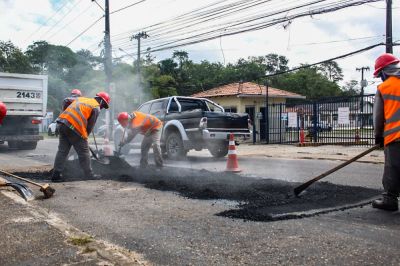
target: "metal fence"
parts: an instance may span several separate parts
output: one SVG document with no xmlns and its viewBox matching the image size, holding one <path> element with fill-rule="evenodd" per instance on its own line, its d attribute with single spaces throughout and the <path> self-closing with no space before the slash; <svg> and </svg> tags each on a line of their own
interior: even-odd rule
<svg viewBox="0 0 400 266">
<path fill-rule="evenodd" d="M 278 104 L 269 104 L 267 108 L 261 108 L 260 111 L 264 114 L 259 126 L 260 140 L 270 144 L 297 143 L 304 141 L 306 143 L 333 144 L 348 145 L 364 145 L 366 146 L 374 144 L 373 121 L 373 109 L 374 95 L 365 95 L 363 96 L 339 97 L 326 98 L 315 100 L 293 100 L 286 103 Z M 304 132 L 304 138 L 302 138 L 302 132 Z"/>
</svg>

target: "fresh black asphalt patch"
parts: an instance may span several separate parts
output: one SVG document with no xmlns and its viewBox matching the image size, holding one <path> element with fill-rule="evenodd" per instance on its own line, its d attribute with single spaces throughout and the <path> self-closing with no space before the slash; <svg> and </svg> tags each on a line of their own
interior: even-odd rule
<svg viewBox="0 0 400 266">
<path fill-rule="evenodd" d="M 216 200 L 230 200 L 238 202 L 237 207 L 228 206 L 227 210 L 217 214 L 224 217 L 242 219 L 252 221 L 273 221 L 309 217 L 335 211 L 364 206 L 370 202 L 372 198 L 376 198 L 382 191 L 360 187 L 337 185 L 326 182 L 317 182 L 310 187 L 299 197 L 294 197 L 293 188 L 300 184 L 274 179 L 250 178 L 231 173 L 219 172 L 213 172 L 205 170 L 197 170 L 184 168 L 166 167 L 159 169 L 150 167 L 145 169 L 131 167 L 122 160 L 116 160 L 112 167 L 103 165 L 93 160 L 93 168 L 97 174 L 101 175 L 103 180 L 115 180 L 123 182 L 134 182 L 142 184 L 148 188 L 164 191 L 173 191 L 184 197 L 195 199 Z M 68 170 L 65 174 L 66 181 L 80 181 L 85 179 L 81 176 L 79 165 L 77 161 L 69 161 L 66 167 Z M 49 178 L 50 173 L 42 172 L 38 173 L 17 173 L 22 176 L 35 179 Z"/>
</svg>

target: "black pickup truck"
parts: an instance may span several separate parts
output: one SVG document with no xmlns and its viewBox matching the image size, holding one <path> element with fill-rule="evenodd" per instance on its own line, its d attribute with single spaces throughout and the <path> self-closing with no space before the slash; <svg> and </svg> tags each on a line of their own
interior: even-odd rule
<svg viewBox="0 0 400 266">
<path fill-rule="evenodd" d="M 161 147 L 163 152 L 167 154 L 170 159 L 179 159 L 184 157 L 190 149 L 194 149 L 198 151 L 207 148 L 214 157 L 222 157 L 227 155 L 229 138 L 230 133 L 233 133 L 235 137 L 243 139 L 250 138 L 251 133 L 249 128 L 249 118 L 247 114 L 231 113 L 224 111 L 223 107 L 207 99 L 199 98 L 175 96 L 153 100 L 142 104 L 137 110 L 141 112 L 151 114 L 159 118 L 164 123 L 161 140 Z"/>
</svg>

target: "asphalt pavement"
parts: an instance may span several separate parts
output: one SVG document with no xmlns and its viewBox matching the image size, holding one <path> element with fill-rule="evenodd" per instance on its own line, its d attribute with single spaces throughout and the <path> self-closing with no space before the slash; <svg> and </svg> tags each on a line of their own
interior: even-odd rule
<svg viewBox="0 0 400 266">
<path fill-rule="evenodd" d="M 356 204 L 366 202 L 380 193 L 383 155 L 378 151 L 363 163 L 354 163 L 326 179 L 329 183 L 320 183 L 300 199 L 303 203 L 299 205 L 296 199 L 279 192 L 322 172 L 331 168 L 365 148 L 359 147 L 354 148 L 342 147 L 337 151 L 333 148 L 321 148 L 319 154 L 317 147 L 280 147 L 275 146 L 253 147 L 240 145 L 238 149 L 240 166 L 243 170 L 240 175 L 226 175 L 221 172 L 225 167 L 227 158 L 213 159 L 206 152 L 190 153 L 187 161 L 181 162 L 167 161 L 167 168 L 158 175 L 155 169 L 150 175 L 133 168 L 132 177 L 107 177 L 102 180 L 81 181 L 77 180 L 53 185 L 57 191 L 53 199 L 32 201 L 28 204 L 42 213 L 53 214 L 69 225 L 89 235 L 91 239 L 117 245 L 120 253 L 134 252 L 136 259 L 142 263 L 161 265 L 326 265 L 398 265 L 400 261 L 396 256 L 400 245 L 398 234 L 400 226 L 399 212 L 389 213 L 373 209 L 367 204 Z M 42 142 L 36 151 L 3 153 L 0 159 L 1 164 L 14 169 L 42 169 L 51 167 L 57 141 L 51 138 Z M 254 203 L 257 209 L 283 207 L 289 216 L 281 220 L 268 220 L 256 221 L 244 218 L 230 218 L 221 214 L 230 210 L 239 210 L 249 202 Z M 137 165 L 139 155 L 135 151 L 126 158 L 133 166 Z M 314 214 L 309 217 L 300 215 L 307 211 L 324 210 L 323 206 L 329 211 Z M 23 166 L 16 163 L 20 158 L 25 160 Z M 236 193 L 220 193 L 229 190 L 223 188 L 229 188 Z M 345 208 L 348 199 L 353 205 Z M 297 206 L 307 206 L 305 211 Z"/>
</svg>

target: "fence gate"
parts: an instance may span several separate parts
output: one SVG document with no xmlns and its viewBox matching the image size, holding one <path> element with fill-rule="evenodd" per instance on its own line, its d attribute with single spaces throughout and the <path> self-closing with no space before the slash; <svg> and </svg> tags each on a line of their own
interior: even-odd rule
<svg viewBox="0 0 400 266">
<path fill-rule="evenodd" d="M 374 144 L 373 119 L 373 109 L 374 95 L 366 95 L 362 96 L 340 97 L 327 98 L 315 100 L 294 100 L 279 104 L 269 104 L 267 108 L 260 108 L 260 112 L 263 113 L 263 117 L 260 121 L 260 127 L 259 131 L 261 140 L 270 144 L 299 143 L 301 130 L 304 130 L 305 140 L 306 143 L 332 144 L 347 145 L 362 145 L 366 146 Z"/>
</svg>

